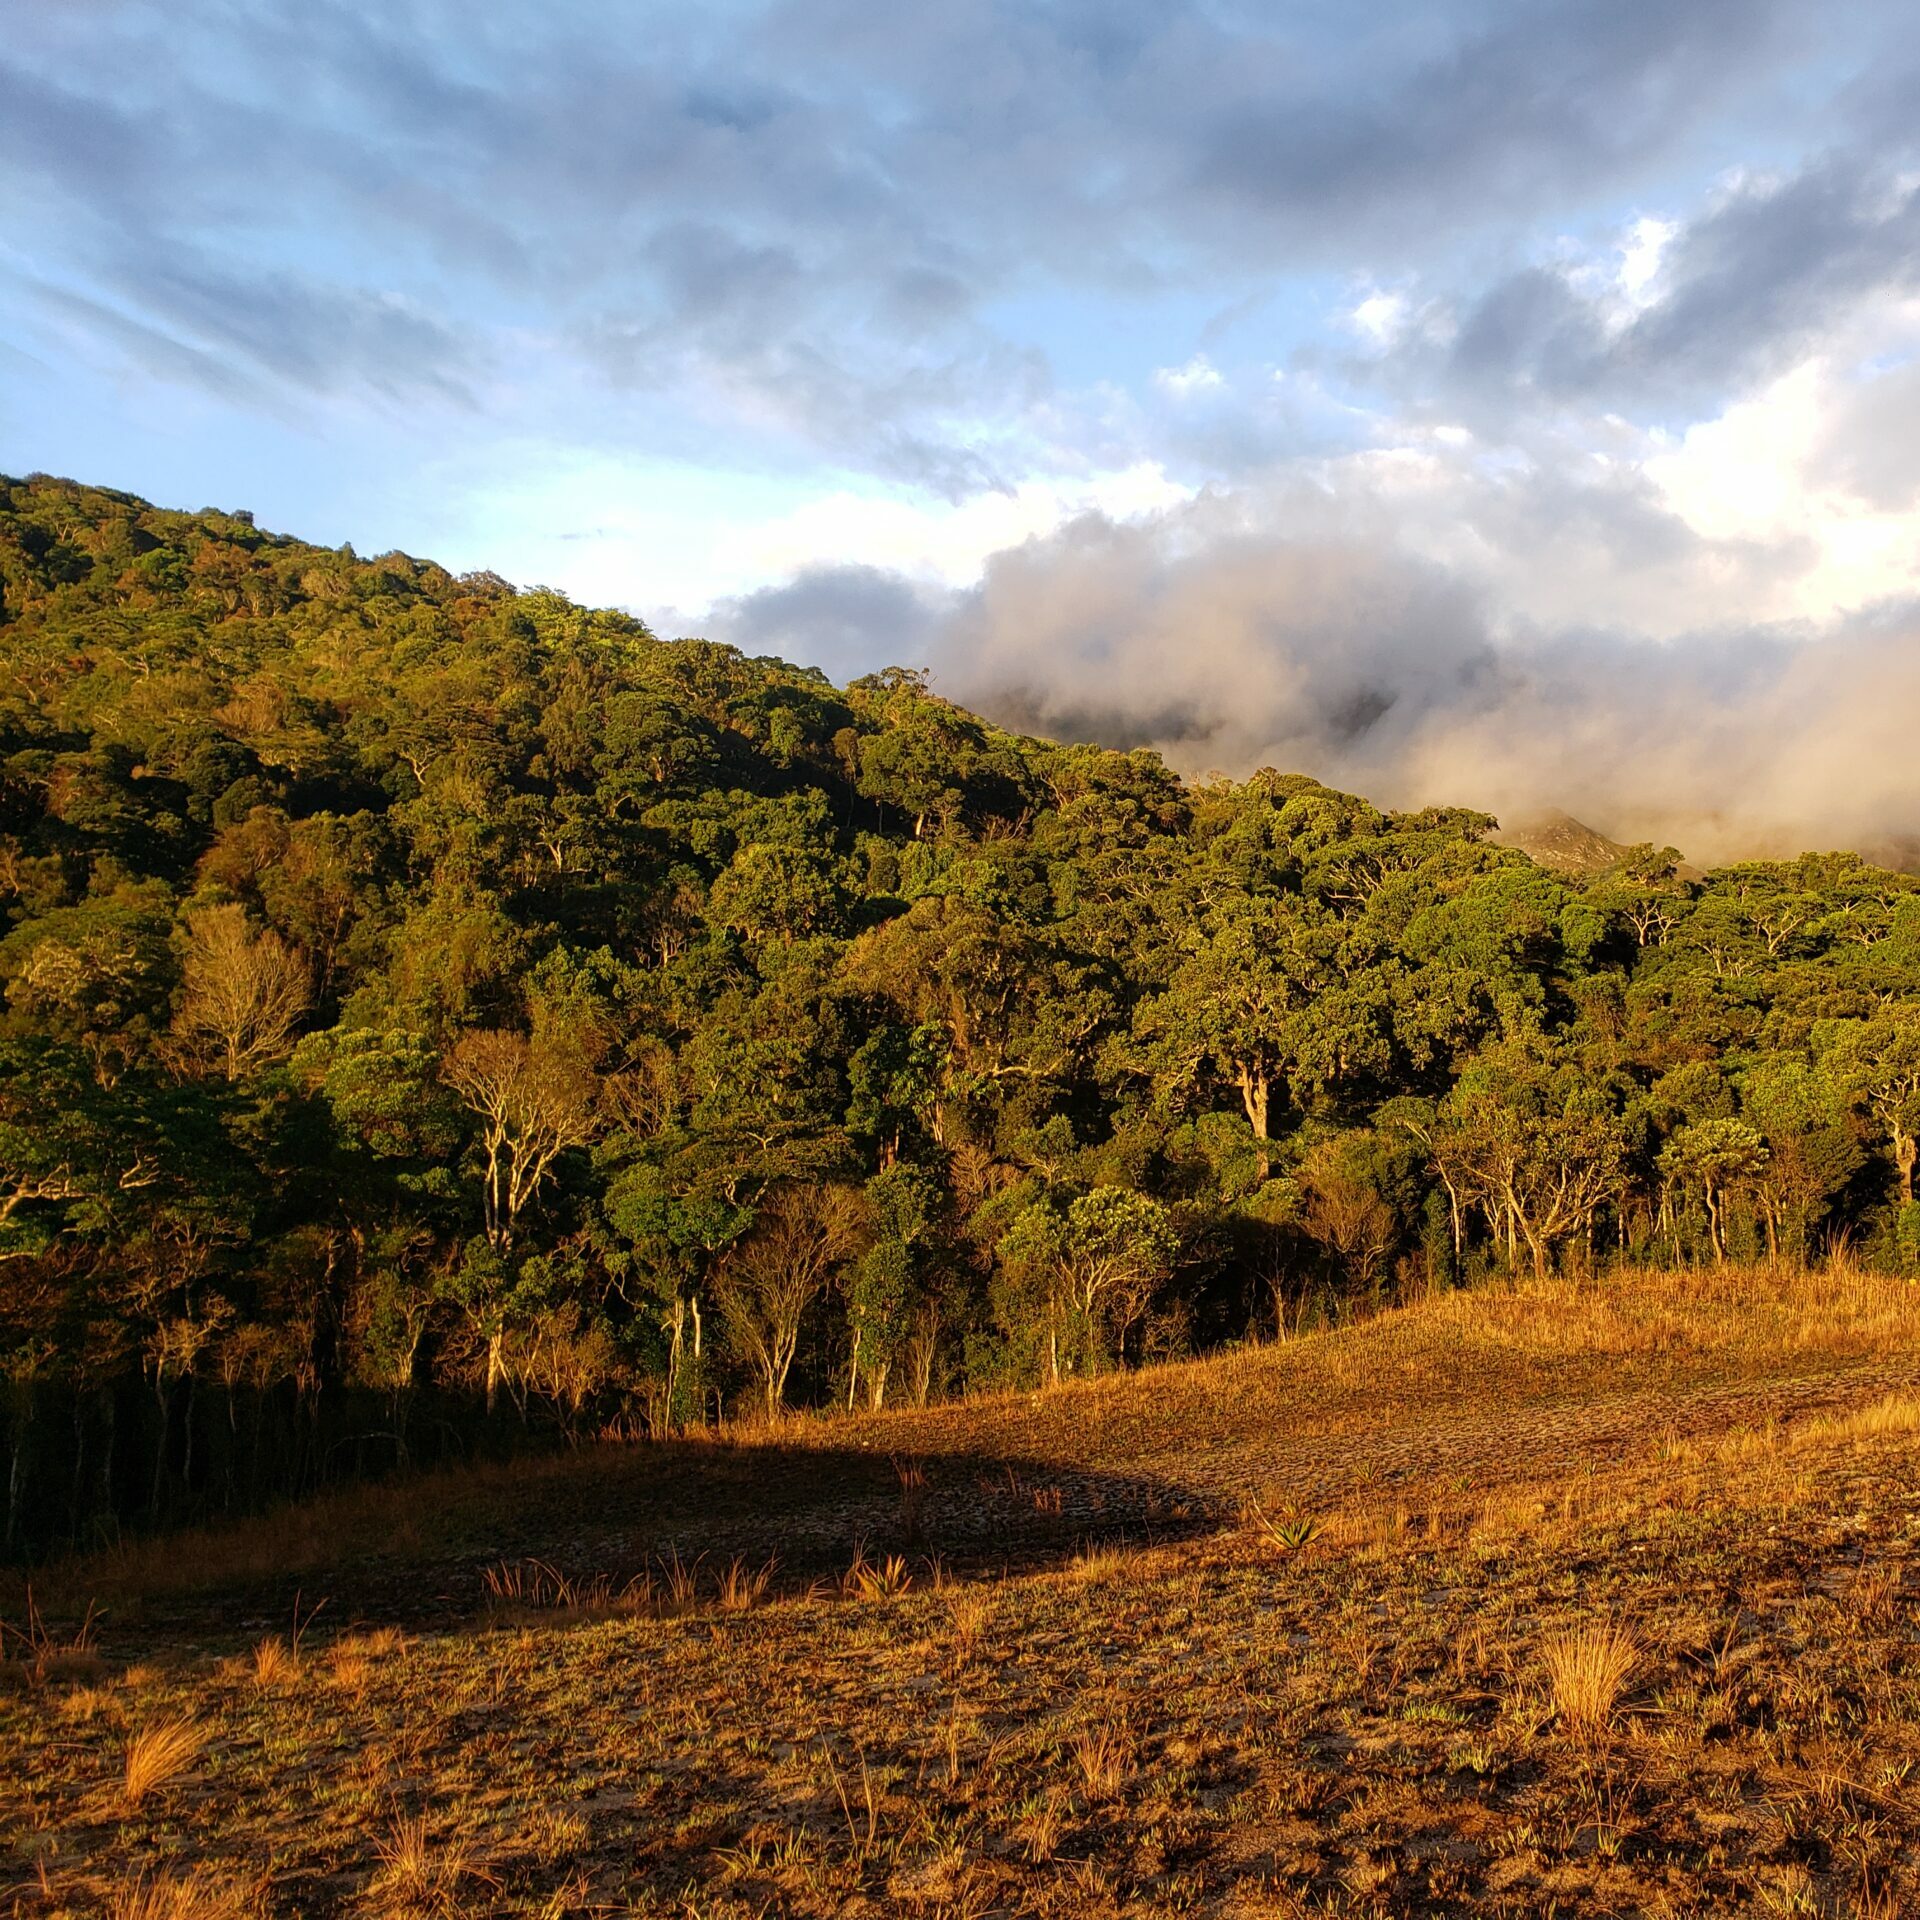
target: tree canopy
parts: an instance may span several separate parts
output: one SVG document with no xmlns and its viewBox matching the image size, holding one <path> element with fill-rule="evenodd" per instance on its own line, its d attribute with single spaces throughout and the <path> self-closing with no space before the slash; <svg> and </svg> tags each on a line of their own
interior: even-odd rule
<svg viewBox="0 0 1920 1920">
<path fill-rule="evenodd" d="M 1247 1335 L 1271 1312 L 1574 1262 L 1801 1259 L 1835 1242 L 1902 1269 L 1920 1260 L 1912 1185 L 1920 1127 L 1920 903 L 1914 880 L 1833 852 L 1691 876 L 1670 849 L 1635 848 L 1610 872 L 1569 880 L 1488 842 L 1489 818 L 1459 807 L 1396 814 L 1289 772 L 1186 785 L 1151 754 L 1023 738 L 962 710 L 902 670 L 835 687 L 821 674 L 395 553 L 367 559 L 262 531 L 244 514 L 162 512 L 126 495 L 42 478 L 0 481 L 0 1349 L 14 1393 L 138 1394 L 163 1482 L 192 1492 L 194 1397 L 469 1392 L 554 1431 L 616 1416 L 660 1428 L 738 1410 L 1042 1381 Z"/>
</svg>

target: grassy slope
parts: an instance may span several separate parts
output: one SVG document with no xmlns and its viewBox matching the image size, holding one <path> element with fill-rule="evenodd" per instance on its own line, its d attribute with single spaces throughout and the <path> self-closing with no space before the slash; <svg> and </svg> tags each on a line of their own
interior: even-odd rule
<svg viewBox="0 0 1920 1920">
<path fill-rule="evenodd" d="M 1727 1276 L 1459 1296 L 1290 1346 L 1032 1397 L 794 1426 L 747 1442 L 630 1449 L 354 1497 L 58 1575 L 59 1602 L 96 1592 L 109 1606 L 98 1671 L 48 1678 L 0 1705 L 0 1883 L 25 1911 L 94 1910 L 143 1875 L 217 1871 L 197 1892 L 288 1913 L 377 1908 L 572 1912 L 1873 1913 L 1920 1912 L 1920 1688 L 1906 1560 L 1920 1527 L 1920 1332 L 1907 1289 L 1858 1277 Z M 1613 1714 L 1582 1730 L 1553 1695 L 1552 1636 L 1623 1621 L 1637 1652 Z M 486 1610 L 485 1568 L 535 1553 L 577 1583 L 643 1581 L 623 1604 Z M 126 1804 L 127 1741 L 184 1713 L 209 1742 L 177 1778 Z M 285 1619 L 295 1585 L 329 1602 L 294 1661 L 257 1673 L 249 1650 Z M 723 1605 L 720 1573 L 781 1561 L 757 1604 Z M 1243 1518 L 1253 1504 L 1312 1521 L 1290 1547 Z M 840 1579 L 858 1551 L 877 1569 L 901 1553 L 913 1584 Z M 675 1601 L 661 1561 L 701 1562 L 695 1601 Z"/>
</svg>

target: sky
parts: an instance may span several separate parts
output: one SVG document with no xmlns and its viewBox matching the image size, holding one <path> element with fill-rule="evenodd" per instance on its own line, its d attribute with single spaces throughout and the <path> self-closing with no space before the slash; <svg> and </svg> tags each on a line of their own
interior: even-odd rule
<svg viewBox="0 0 1920 1920">
<path fill-rule="evenodd" d="M 1891 0 L 1251 5 L 1240 0 L 945 0 L 936 8 L 835 0 L 453 5 L 434 0 L 42 0 L 10 9 L 0 45 L 0 471 L 62 473 L 181 507 L 236 506 L 301 537 L 479 567 L 847 677 L 891 662 L 927 666 L 937 688 L 1031 731 L 1156 746 L 1188 774 L 1298 768 L 1397 806 L 1453 800 L 1520 819 L 1550 807 L 1707 858 L 1845 844 L 1911 858 L 1920 834 L 1920 44 Z"/>
</svg>

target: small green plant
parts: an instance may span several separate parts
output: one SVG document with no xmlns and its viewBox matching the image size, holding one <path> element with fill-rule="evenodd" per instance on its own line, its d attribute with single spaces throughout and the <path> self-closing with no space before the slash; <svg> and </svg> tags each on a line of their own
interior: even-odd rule
<svg viewBox="0 0 1920 1920">
<path fill-rule="evenodd" d="M 912 1573 L 907 1561 L 901 1555 L 891 1555 L 876 1563 L 868 1560 L 863 1550 L 856 1557 L 843 1578 L 842 1589 L 846 1595 L 867 1600 L 891 1600 L 905 1593 L 912 1585 Z"/>
<path fill-rule="evenodd" d="M 1445 1702 L 1418 1702 L 1409 1705 L 1402 1710 L 1400 1718 L 1408 1724 L 1429 1724 L 1445 1726 L 1463 1726 L 1469 1724 L 1469 1717 L 1461 1708 Z"/>
<path fill-rule="evenodd" d="M 1247 1510 L 1250 1520 L 1271 1546 L 1284 1553 L 1297 1554 L 1317 1540 L 1323 1531 L 1319 1519 L 1289 1509 L 1278 1515 L 1269 1515 L 1257 1501 L 1249 1501 Z"/>
</svg>

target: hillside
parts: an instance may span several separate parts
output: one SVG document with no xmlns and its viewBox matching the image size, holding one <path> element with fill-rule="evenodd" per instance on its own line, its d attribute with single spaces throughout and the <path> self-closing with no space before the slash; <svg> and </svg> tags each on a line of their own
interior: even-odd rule
<svg viewBox="0 0 1920 1920">
<path fill-rule="evenodd" d="M 1561 810 L 1552 809 L 1510 822 L 1504 822 L 1487 836 L 1492 844 L 1513 848 L 1542 866 L 1578 882 L 1622 869 L 1644 856 L 1646 849 L 1636 849 L 1613 840 Z M 1693 882 L 1704 878 L 1702 870 L 1683 861 L 1672 860 L 1673 877 Z"/>
<path fill-rule="evenodd" d="M 1489 818 L 1461 807 L 1396 814 L 1292 771 L 1189 787 L 1154 758 L 1010 735 L 894 670 L 836 688 L 824 676 L 401 555 L 322 550 L 225 513 L 186 514 L 44 476 L 0 483 L 0 1320 L 3 1553 L 17 1560 L 453 1460 L 539 1451 L 607 1430 L 664 1437 L 799 1406 L 916 1404 L 1105 1375 L 1499 1276 L 1770 1259 L 1789 1269 L 1840 1244 L 1881 1274 L 1920 1272 L 1912 1145 L 1920 1129 L 1920 882 L 1835 853 L 1687 876 L 1663 850 L 1629 847 L 1598 876 L 1564 876 L 1486 840 Z"/>
<path fill-rule="evenodd" d="M 436 1480 L 428 1494 L 366 1491 L 157 1549 L 52 1570 L 40 1591 L 61 1640 L 93 1596 L 106 1607 L 91 1651 L 4 1670 L 31 1691 L 0 1706 L 0 1881 L 28 1914 L 89 1913 L 138 1882 L 177 1913 L 492 1912 L 1457 1914 L 1737 1911 L 1894 1915 L 1920 1897 L 1910 1756 L 1920 1725 L 1909 1586 L 1920 1448 L 1920 1346 L 1904 1285 L 1842 1269 L 1818 1276 L 1621 1274 L 1606 1286 L 1533 1285 L 1448 1297 L 1286 1345 L 1034 1395 L 798 1423 L 720 1441 L 619 1448 Z M 133 1806 L 122 1783 L 129 1741 L 182 1717 L 195 1736 Z M 1583 1695 L 1575 1657 L 1618 1630 L 1623 1671 Z"/>
<path fill-rule="evenodd" d="M 1577 877 L 1600 874 L 1620 864 L 1631 851 L 1563 812 L 1554 810 L 1506 825 L 1489 836 L 1494 844 L 1509 846 L 1523 852 L 1539 864 L 1560 873 Z"/>
</svg>

